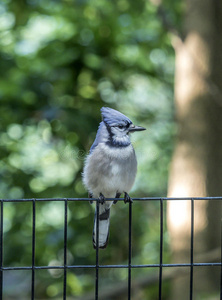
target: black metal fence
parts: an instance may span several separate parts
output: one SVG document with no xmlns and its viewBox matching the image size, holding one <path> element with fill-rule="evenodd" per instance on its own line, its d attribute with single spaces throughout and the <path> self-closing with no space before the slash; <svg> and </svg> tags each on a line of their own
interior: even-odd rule
<svg viewBox="0 0 222 300">
<path fill-rule="evenodd" d="M 128 242 L 128 264 L 108 265 L 103 265 L 99 264 L 99 250 L 97 246 L 95 253 L 95 264 L 91 265 L 67 265 L 67 231 L 68 227 L 67 223 L 68 207 L 68 202 L 77 201 L 87 201 L 92 200 L 96 201 L 97 211 L 97 236 L 97 245 L 98 245 L 99 228 L 98 224 L 99 220 L 99 200 L 86 198 L 60 198 L 54 199 L 50 198 L 34 199 L 0 199 L 1 204 L 0 237 L 0 299 L 3 299 L 4 292 L 3 287 L 3 277 L 5 272 L 9 271 L 24 270 L 28 270 L 32 272 L 31 287 L 31 299 L 35 300 L 35 274 L 37 270 L 42 269 L 48 270 L 57 269 L 63 270 L 64 274 L 63 285 L 63 300 L 67 300 L 66 286 L 67 288 L 67 271 L 71 269 L 91 268 L 95 270 L 95 300 L 99 299 L 99 269 L 108 268 L 124 268 L 128 270 L 128 299 L 131 299 L 132 282 L 131 277 L 131 270 L 137 268 L 155 268 L 159 269 L 158 292 L 159 294 L 158 299 L 162 299 L 163 268 L 169 267 L 173 268 L 178 267 L 182 268 L 186 267 L 190 268 L 190 281 L 189 288 L 190 300 L 193 300 L 193 279 L 194 267 L 208 266 L 220 268 L 220 295 L 218 295 L 218 299 L 222 300 L 222 232 L 221 235 L 221 255 L 220 262 L 214 262 L 194 263 L 194 202 L 201 200 L 218 200 L 222 201 L 222 197 L 188 198 L 147 198 L 133 198 L 133 201 L 149 201 L 154 200 L 159 201 L 160 221 L 160 241 L 159 264 L 142 264 L 138 265 L 132 264 L 132 214 L 133 204 L 129 202 L 129 219 Z M 18 267 L 5 267 L 3 264 L 3 231 L 4 209 L 4 202 L 32 202 L 32 263 L 30 266 Z M 36 202 L 41 202 L 43 201 L 55 201 L 64 202 L 64 262 L 62 266 L 37 266 L 35 263 L 36 235 Z M 163 263 L 163 226 L 164 222 L 163 203 L 169 200 L 173 201 L 188 200 L 191 204 L 191 211 L 190 220 L 191 224 L 190 245 L 190 263 L 185 263 L 167 264 Z M 107 199 L 107 201 L 112 201 L 116 199 Z M 117 201 L 124 201 L 121 198 Z"/>
</svg>

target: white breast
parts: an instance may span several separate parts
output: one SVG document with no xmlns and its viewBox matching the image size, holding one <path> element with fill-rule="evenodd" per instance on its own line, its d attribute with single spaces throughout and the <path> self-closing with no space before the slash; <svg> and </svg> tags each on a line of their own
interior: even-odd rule
<svg viewBox="0 0 222 300">
<path fill-rule="evenodd" d="M 83 181 L 87 188 L 93 195 L 94 197 L 98 197 L 101 192 L 105 197 L 115 197 L 117 192 L 129 192 L 134 182 L 136 174 L 137 168 L 137 163 L 136 159 L 135 152 L 132 145 L 125 147 L 109 147 L 104 143 L 100 143 L 95 149 L 92 154 L 87 157 L 86 162 L 84 169 L 83 176 Z"/>
</svg>

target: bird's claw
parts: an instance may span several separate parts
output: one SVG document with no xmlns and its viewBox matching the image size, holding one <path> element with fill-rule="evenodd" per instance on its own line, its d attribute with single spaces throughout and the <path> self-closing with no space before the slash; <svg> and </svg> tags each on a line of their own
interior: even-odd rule
<svg viewBox="0 0 222 300">
<path fill-rule="evenodd" d="M 124 201 L 125 205 L 127 203 L 133 203 L 133 201 L 131 197 L 125 192 L 124 195 Z"/>
<path fill-rule="evenodd" d="M 122 193 L 116 193 L 115 199 L 116 198 L 120 198 L 121 194 Z M 119 201 L 117 200 L 115 200 L 114 199 L 113 204 L 115 204 Z"/>
<path fill-rule="evenodd" d="M 105 203 L 105 196 L 101 193 L 100 192 L 99 201 L 102 205 Z"/>
<path fill-rule="evenodd" d="M 93 198 L 93 194 L 91 193 L 89 193 L 88 196 L 88 198 Z M 88 202 L 91 204 L 93 204 L 93 201 L 91 200 Z"/>
</svg>

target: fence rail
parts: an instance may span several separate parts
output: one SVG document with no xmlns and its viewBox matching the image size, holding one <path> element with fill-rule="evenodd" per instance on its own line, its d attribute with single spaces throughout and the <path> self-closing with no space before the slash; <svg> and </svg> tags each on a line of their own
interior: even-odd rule
<svg viewBox="0 0 222 300">
<path fill-rule="evenodd" d="M 220 262 L 216 262 L 194 263 L 194 202 L 201 200 L 222 200 L 222 197 L 197 197 L 193 198 L 187 197 L 180 198 L 154 197 L 146 197 L 144 198 L 133 198 L 132 201 L 151 201 L 155 200 L 159 201 L 160 217 L 160 243 L 159 264 L 132 264 L 132 214 L 133 204 L 129 202 L 129 213 L 128 248 L 128 264 L 108 265 L 99 264 L 99 250 L 98 246 L 99 228 L 98 224 L 99 220 L 99 200 L 92 198 L 47 198 L 13 199 L 0 199 L 1 205 L 1 209 L 0 214 L 1 218 L 0 223 L 0 300 L 3 300 L 3 276 L 5 271 L 30 270 L 32 273 L 31 288 L 31 300 L 35 300 L 35 271 L 40 269 L 49 270 L 57 269 L 63 270 L 64 274 L 63 285 L 63 300 L 67 299 L 66 293 L 67 279 L 67 270 L 73 269 L 90 268 L 95 269 L 95 300 L 99 300 L 99 269 L 109 268 L 124 268 L 128 270 L 128 300 L 131 300 L 131 289 L 132 285 L 131 274 L 131 269 L 140 268 L 159 268 L 159 286 L 158 290 L 159 300 L 163 299 L 162 298 L 163 268 L 170 267 L 189 267 L 190 269 L 190 295 L 189 299 L 193 300 L 193 267 L 212 266 L 220 267 L 220 300 L 222 300 L 222 229 L 221 232 L 221 257 Z M 4 209 L 4 202 L 32 202 L 32 266 L 10 267 L 3 266 L 3 231 Z M 92 201 L 92 200 L 96 202 L 97 212 L 96 220 L 97 224 L 96 244 L 97 244 L 95 255 L 95 264 L 89 265 L 67 265 L 67 252 L 68 210 L 68 202 L 79 201 Z M 36 266 L 35 262 L 36 234 L 36 202 L 55 201 L 64 202 L 64 251 L 63 266 Z M 163 203 L 167 201 L 180 201 L 183 200 L 188 200 L 191 204 L 191 212 L 190 219 L 191 223 L 190 244 L 190 263 L 175 263 L 169 264 L 163 263 L 163 226 L 164 222 Z M 112 201 L 116 200 L 121 201 L 125 200 L 122 198 L 116 199 L 114 198 L 110 198 L 105 201 Z"/>
</svg>

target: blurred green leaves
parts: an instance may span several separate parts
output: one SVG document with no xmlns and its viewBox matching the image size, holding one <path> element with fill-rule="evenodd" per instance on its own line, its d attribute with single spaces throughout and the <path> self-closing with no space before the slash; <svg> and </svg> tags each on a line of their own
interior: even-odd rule
<svg viewBox="0 0 222 300">
<path fill-rule="evenodd" d="M 0 198 L 73 197 L 82 197 L 87 195 L 81 180 L 81 175 L 84 159 L 92 144 L 100 121 L 100 107 L 109 106 L 120 110 L 137 124 L 147 128 L 146 132 L 133 135 L 132 139 L 138 158 L 138 174 L 131 196 L 164 196 L 166 192 L 168 168 L 173 146 L 172 139 L 174 135 L 173 98 L 174 56 L 169 35 L 157 15 L 157 7 L 151 2 L 143 0 L 139 2 L 123 0 L 112 2 L 101 0 L 90 1 L 74 0 L 55 1 L 49 0 L 24 0 L 20 1 L 4 0 L 0 3 L 0 130 Z M 63 207 L 56 203 L 40 203 L 37 207 L 37 225 L 36 264 L 63 264 Z M 5 264 L 30 264 L 31 246 L 31 213 L 30 206 L 12 203 L 5 208 L 4 217 Z M 70 264 L 95 264 L 91 240 L 94 207 L 86 203 L 69 204 L 68 258 Z M 149 252 L 149 262 L 156 259 L 155 255 L 158 250 L 158 206 L 154 203 L 148 206 L 136 204 L 134 208 L 135 219 L 134 246 L 133 252 L 136 261 L 144 262 Z M 102 255 L 103 263 L 123 263 L 127 258 L 127 236 L 123 239 L 119 231 L 119 224 L 127 229 L 127 208 L 121 203 L 118 208 L 114 207 L 112 212 L 110 245 Z M 59 297 L 62 286 L 57 283 L 62 281 L 62 273 L 55 274 L 47 272 L 43 273 L 39 272 L 36 283 L 41 297 Z M 94 281 L 92 272 L 69 272 L 67 279 L 68 289 L 71 296 L 81 295 L 93 287 Z M 180 20 L 181 2 L 166 1 L 165 5 L 169 8 L 167 17 L 177 26 Z M 107 272 L 117 280 L 123 280 L 128 275 L 124 272 Z M 14 284 L 18 281 L 15 275 Z"/>
<path fill-rule="evenodd" d="M 139 4 L 122 0 L 115 3 L 106 3 L 102 1 L 43 1 L 32 0 L 19 3 L 4 1 L 0 4 L 1 13 L 1 73 L 0 90 L 1 104 L 1 144 L 5 171 L 1 182 L 7 185 L 7 168 L 16 175 L 18 171 L 27 178 L 22 186 L 23 194 L 28 197 L 36 193 L 49 192 L 56 197 L 60 188 L 52 190 L 55 185 L 71 186 L 75 180 L 79 183 L 83 155 L 79 158 L 79 153 L 86 153 L 93 141 L 99 120 L 99 108 L 103 105 L 110 105 L 115 107 L 149 128 L 145 139 L 147 143 L 137 147 L 153 153 L 143 156 L 144 166 L 151 160 L 154 165 L 160 155 L 165 155 L 161 143 L 162 129 L 166 132 L 165 139 L 168 135 L 168 149 L 165 162 L 169 159 L 171 139 L 173 131 L 172 104 L 172 84 L 174 68 L 173 53 L 169 38 L 156 14 L 158 9 L 151 3 L 142 0 Z M 143 189 L 145 193 L 158 193 L 158 187 L 154 182 L 152 188 Z M 154 173 L 153 166 L 147 173 Z M 162 177 L 166 179 L 166 169 Z M 83 191 L 79 186 L 77 191 Z M 6 196 L 3 192 L 2 197 Z"/>
</svg>

